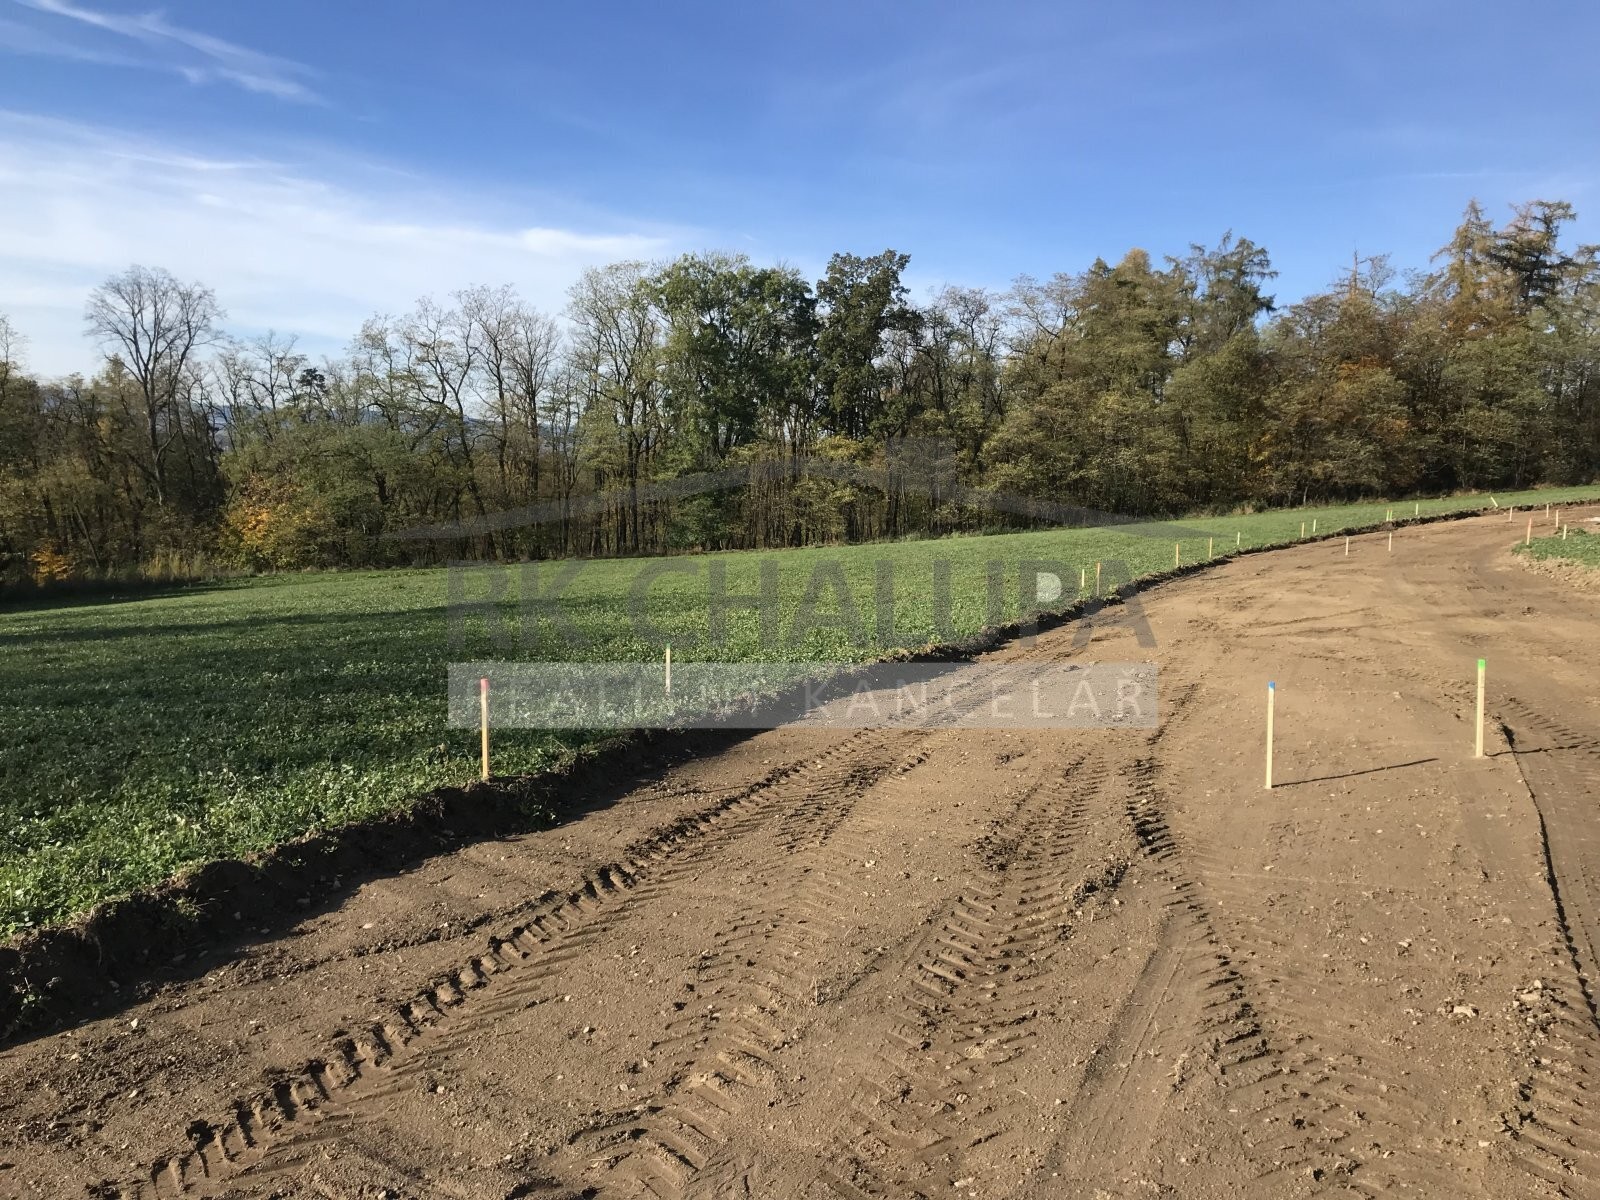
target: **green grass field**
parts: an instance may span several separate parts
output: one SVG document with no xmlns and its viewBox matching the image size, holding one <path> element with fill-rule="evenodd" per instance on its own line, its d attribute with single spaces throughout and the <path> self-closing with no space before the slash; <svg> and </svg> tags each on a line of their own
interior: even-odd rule
<svg viewBox="0 0 1600 1200">
<path fill-rule="evenodd" d="M 626 618 L 625 598 L 639 571 L 660 559 L 585 563 L 560 604 L 585 639 L 579 644 L 542 621 L 516 653 L 502 656 L 477 626 L 452 650 L 447 629 L 447 573 L 443 570 L 277 576 L 137 598 L 0 609 L 0 815 L 0 936 L 59 920 L 208 860 L 239 854 L 398 808 L 428 789 L 474 778 L 476 737 L 446 728 L 446 663 L 485 657 L 654 662 L 662 652 L 658 639 L 638 636 Z M 1407 501 L 1125 527 L 695 557 L 698 578 L 666 574 L 650 589 L 650 617 L 681 659 L 859 661 L 883 654 L 883 647 L 827 627 L 798 642 L 762 645 L 753 613 L 733 612 L 724 648 L 707 646 L 706 566 L 714 558 L 726 564 L 728 594 L 754 594 L 763 558 L 779 563 L 780 629 L 787 634 L 818 565 L 836 563 L 872 630 L 875 563 L 889 558 L 896 572 L 895 645 L 912 648 L 938 640 L 930 584 L 937 559 L 951 564 L 952 634 L 974 634 L 986 624 L 985 563 L 1007 561 L 1006 617 L 1016 616 L 1020 562 L 1044 558 L 1070 565 L 1061 607 L 1076 599 L 1077 567 L 1121 559 L 1136 577 L 1169 568 L 1180 536 L 1185 563 L 1204 558 L 1209 535 L 1220 557 L 1239 535 L 1245 548 L 1292 541 L 1314 517 L 1321 533 L 1413 514 Z M 496 773 L 537 772 L 580 744 L 584 735 L 506 732 L 496 742 Z M 1499 496 L 1501 504 L 1560 502 L 1595 492 L 1592 488 Z M 1482 498 L 1422 501 L 1422 515 L 1480 506 Z M 500 606 L 509 620 L 517 613 L 514 599 Z"/>
<path fill-rule="evenodd" d="M 1516 552 L 1540 560 L 1561 560 L 1573 562 L 1590 568 L 1600 568 L 1600 533 L 1574 526 L 1570 530 L 1569 536 L 1564 539 L 1558 535 L 1534 538 L 1529 544 L 1516 547 Z"/>
</svg>

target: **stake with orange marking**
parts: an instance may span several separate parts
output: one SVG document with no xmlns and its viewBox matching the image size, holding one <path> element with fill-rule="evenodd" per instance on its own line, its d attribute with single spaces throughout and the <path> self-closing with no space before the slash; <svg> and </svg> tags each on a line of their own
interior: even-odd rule
<svg viewBox="0 0 1600 1200">
<path fill-rule="evenodd" d="M 490 777 L 490 730 L 489 707 L 489 679 L 483 676 L 480 680 L 481 751 L 481 780 L 488 781 Z"/>
<path fill-rule="evenodd" d="M 1526 535 L 1525 536 L 1525 545 L 1531 545 L 1531 536 L 1533 525 L 1533 521 L 1531 517 L 1528 522 Z"/>
<path fill-rule="evenodd" d="M 1094 589 L 1094 594 L 1097 598 L 1100 594 L 1102 563 L 1097 561 L 1096 568 L 1096 573 Z"/>
</svg>

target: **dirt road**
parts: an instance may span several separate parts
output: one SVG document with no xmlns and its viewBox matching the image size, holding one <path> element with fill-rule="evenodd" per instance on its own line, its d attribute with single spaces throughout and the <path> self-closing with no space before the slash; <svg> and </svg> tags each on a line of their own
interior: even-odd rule
<svg viewBox="0 0 1600 1200">
<path fill-rule="evenodd" d="M 1491 516 L 1376 535 L 1247 557 L 1144 595 L 1155 651 L 1111 619 L 1079 650 L 1071 626 L 990 657 L 1159 661 L 1163 722 L 1150 730 L 770 732 L 643 780 L 620 800 L 552 831 L 478 844 L 361 888 L 348 901 L 121 1012 L 0 1053 L 0 1196 L 455 1197 L 1183 1197 L 1263 1196 L 1600 1197 L 1600 709 L 1596 705 L 1600 594 L 1522 567 L 1507 554 L 1516 529 Z M 1262 789 L 1262 713 L 1266 680 L 1279 684 L 1277 788 Z M 1489 758 L 1472 759 L 1473 668 L 1489 658 Z"/>
</svg>

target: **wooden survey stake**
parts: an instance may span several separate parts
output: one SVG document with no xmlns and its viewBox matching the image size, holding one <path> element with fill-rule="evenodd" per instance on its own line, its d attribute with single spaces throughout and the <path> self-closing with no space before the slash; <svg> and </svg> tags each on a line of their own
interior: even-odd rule
<svg viewBox="0 0 1600 1200">
<path fill-rule="evenodd" d="M 1270 790 L 1273 785 L 1273 754 L 1274 732 L 1275 682 L 1268 682 L 1267 690 L 1266 743 L 1265 768 L 1265 789 Z"/>
<path fill-rule="evenodd" d="M 481 780 L 488 781 L 490 777 L 490 733 L 489 710 L 489 679 L 485 677 L 480 679 L 481 756 Z"/>
<path fill-rule="evenodd" d="M 1480 758 L 1484 757 L 1484 726 L 1486 659 L 1479 658 L 1477 665 L 1476 727 L 1475 742 L 1475 757 Z"/>
</svg>

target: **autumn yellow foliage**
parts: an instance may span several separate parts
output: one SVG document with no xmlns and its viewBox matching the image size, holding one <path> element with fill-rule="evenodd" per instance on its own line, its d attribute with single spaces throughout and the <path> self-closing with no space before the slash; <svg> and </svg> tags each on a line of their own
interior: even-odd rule
<svg viewBox="0 0 1600 1200">
<path fill-rule="evenodd" d="M 224 513 L 223 534 L 238 556 L 250 567 L 282 569 L 316 562 L 329 538 L 336 536 L 336 527 L 331 515 L 318 498 L 289 483 L 253 477 L 241 489 Z"/>
<path fill-rule="evenodd" d="M 30 574 L 35 583 L 43 584 L 64 581 L 72 577 L 74 573 L 74 565 L 70 559 L 52 547 L 47 546 L 34 551 L 29 557 L 31 567 Z"/>
</svg>

